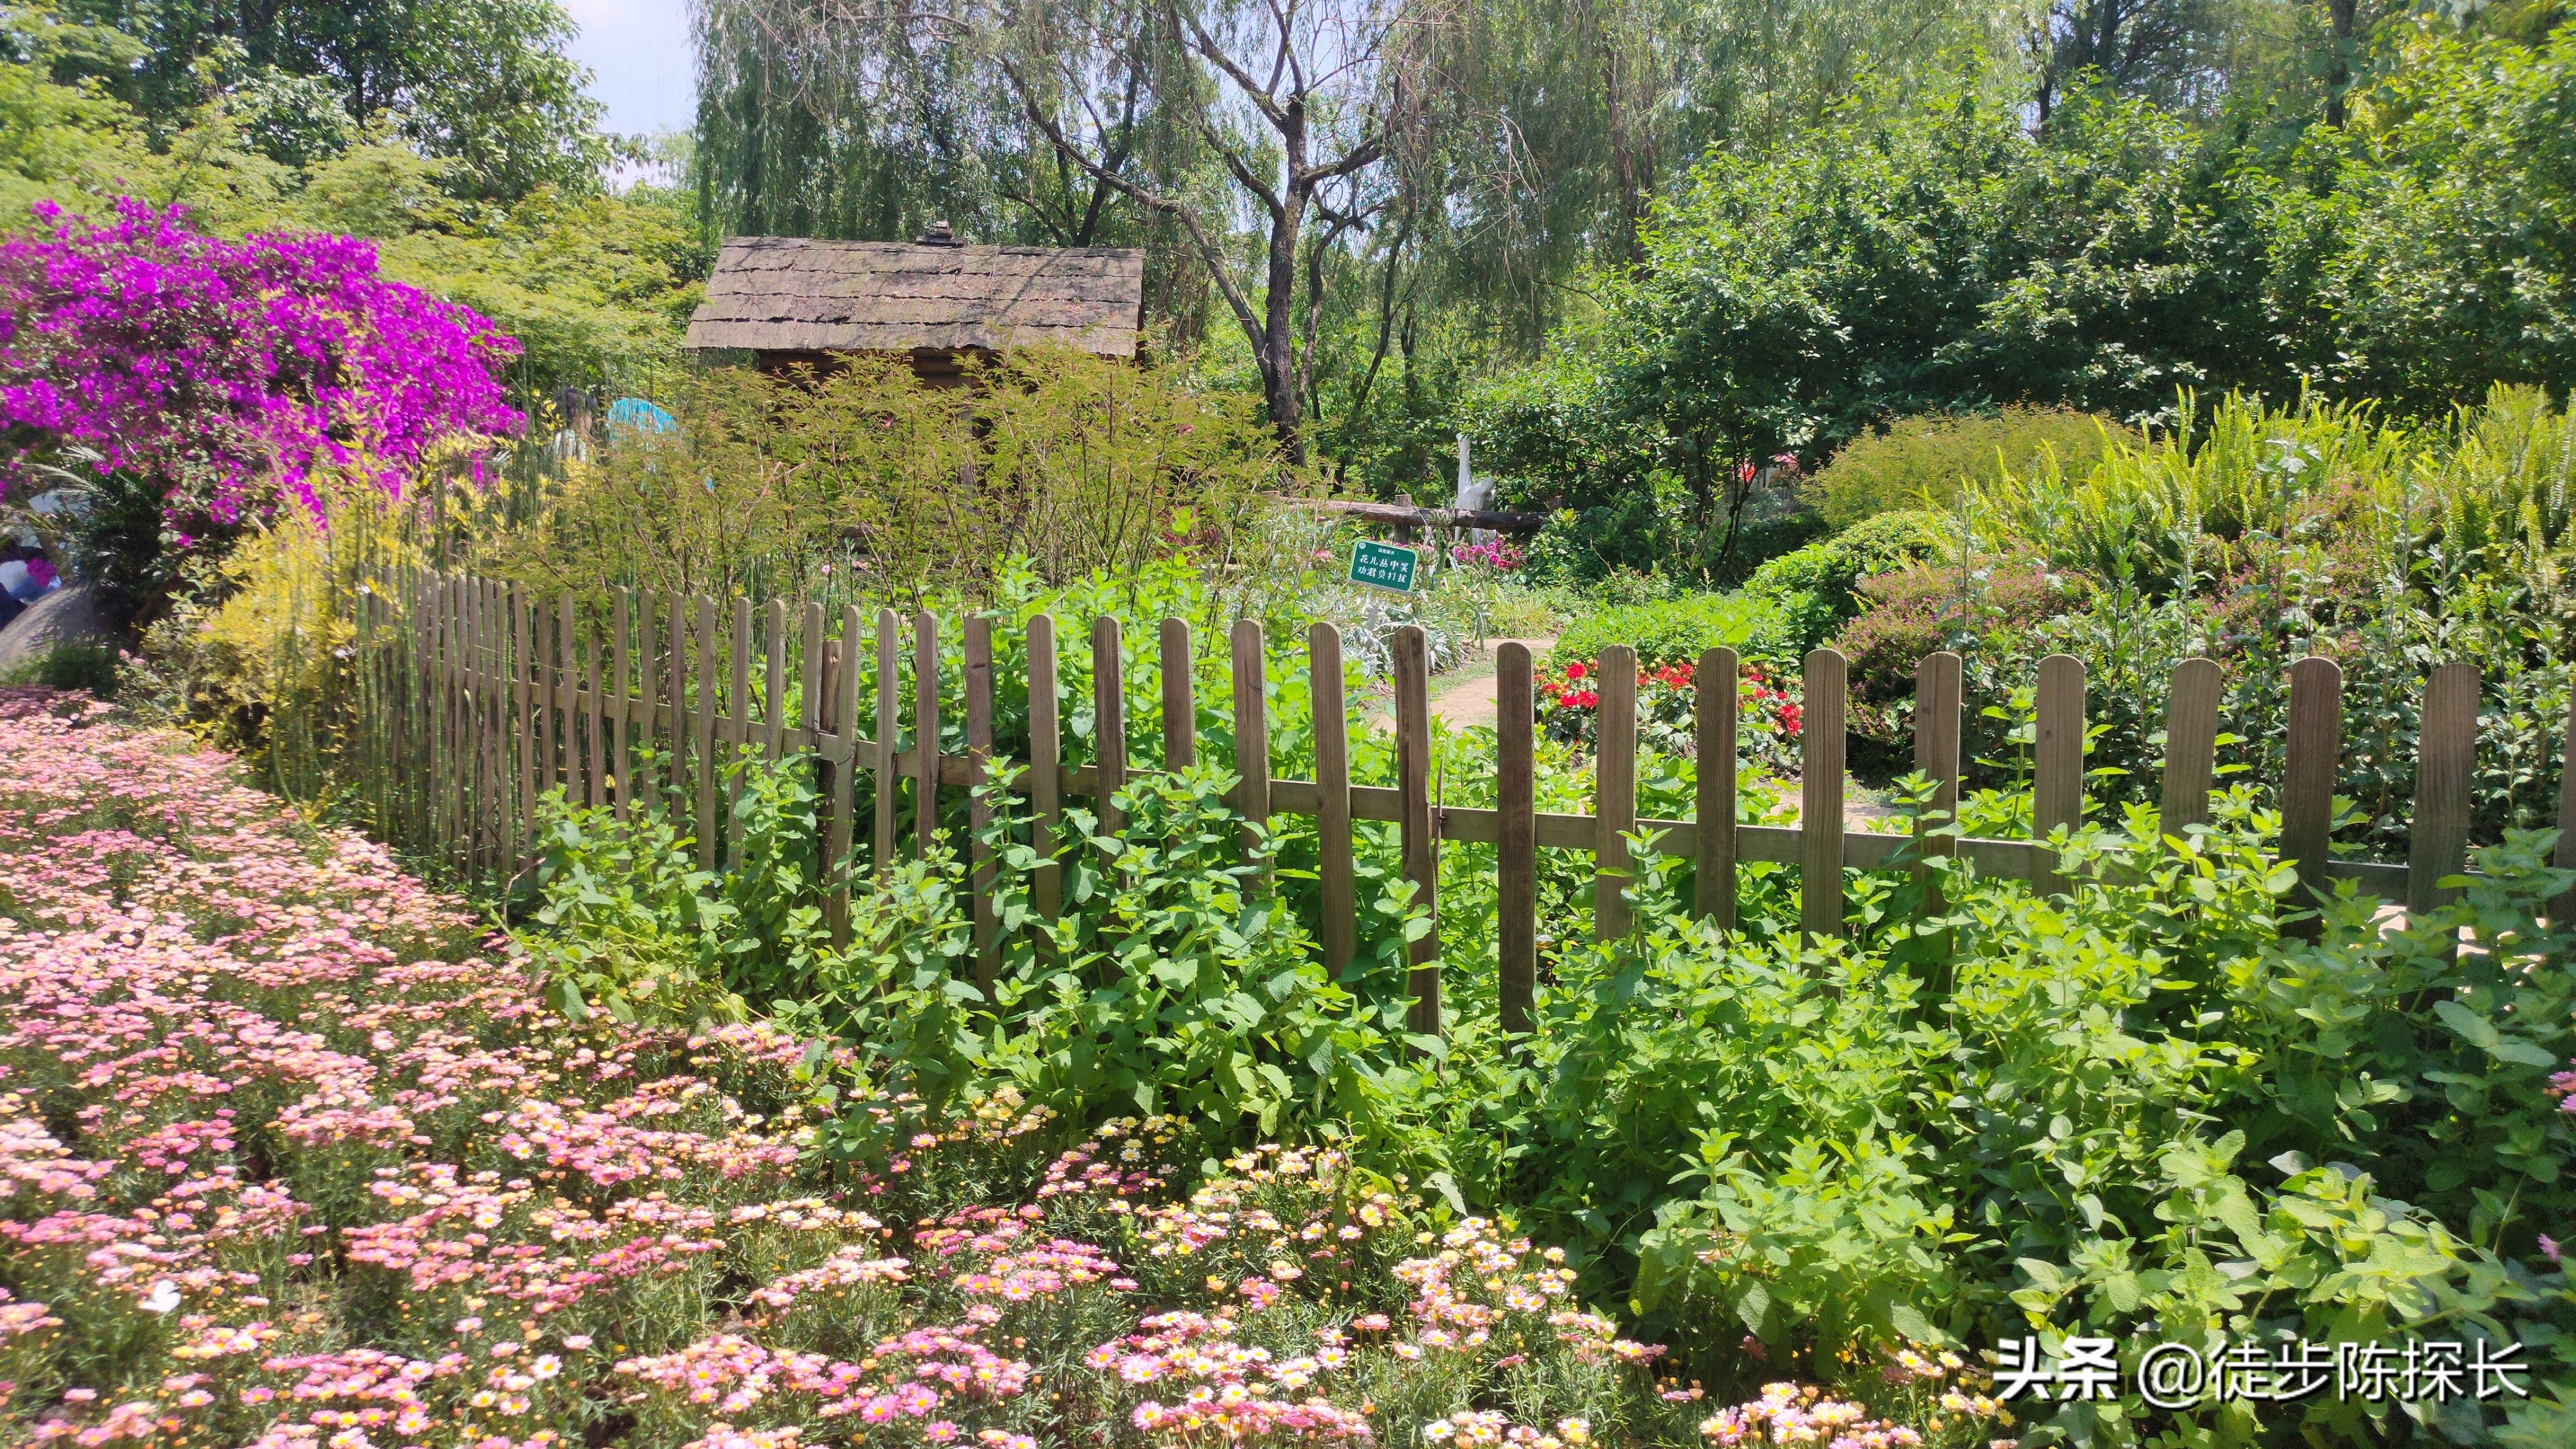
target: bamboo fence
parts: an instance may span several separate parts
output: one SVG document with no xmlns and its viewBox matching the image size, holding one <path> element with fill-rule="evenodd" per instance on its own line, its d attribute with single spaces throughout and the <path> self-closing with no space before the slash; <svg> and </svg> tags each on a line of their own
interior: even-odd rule
<svg viewBox="0 0 2576 1449">
<path fill-rule="evenodd" d="M 587 628 L 571 597 L 549 600 L 487 580 L 408 569 L 379 576 L 360 596 L 359 786 L 384 833 L 468 873 L 513 873 L 535 854 L 540 796 L 553 789 L 623 816 L 658 799 L 693 827 L 700 865 L 716 868 L 731 810 L 720 762 L 748 747 L 767 759 L 810 754 L 816 767 L 833 929 L 845 932 L 856 860 L 879 872 L 938 839 L 941 791 L 967 791 L 994 758 L 994 621 L 844 608 L 835 622 L 822 606 L 614 592 L 603 630 Z M 1847 663 L 1830 648 L 1805 657 L 1800 823 L 1785 827 L 1737 823 L 1738 657 L 1709 649 L 1696 667 L 1696 799 L 1688 820 L 1637 816 L 1637 666 L 1631 648 L 1608 648 L 1600 662 L 1595 804 L 1588 815 L 1535 810 L 1532 658 L 1523 644 L 1499 646 L 1495 808 L 1458 808 L 1434 801 L 1426 641 L 1415 627 L 1394 638 L 1395 786 L 1352 784 L 1340 633 L 1325 623 L 1307 633 L 1316 779 L 1273 776 L 1260 625 L 1245 619 L 1229 636 L 1235 809 L 1255 823 L 1297 814 L 1318 820 L 1321 952 L 1337 968 L 1356 954 L 1354 821 L 1395 822 L 1403 869 L 1436 926 L 1409 946 L 1414 1030 L 1441 1028 L 1436 897 L 1442 841 L 1495 845 L 1501 1013 L 1508 1030 L 1526 1029 L 1535 983 L 1538 850 L 1586 852 L 1594 858 L 1596 934 L 1624 933 L 1633 841 L 1697 861 L 1695 909 L 1731 927 L 1739 864 L 1769 862 L 1796 868 L 1803 932 L 1822 939 L 1844 932 L 1846 869 L 1890 869 L 1922 855 L 1965 855 L 1979 872 L 2061 886 L 2049 832 L 2077 824 L 2084 803 L 2085 675 L 2079 660 L 2054 654 L 2038 664 L 2030 841 L 1849 830 L 1843 804 Z M 2410 859 L 2402 865 L 2330 858 L 2332 792 L 2342 740 L 2340 667 L 2316 656 L 2291 666 L 2279 849 L 2310 893 L 2339 878 L 2420 911 L 2445 900 L 2444 879 L 2465 874 L 2480 687 L 2473 665 L 2439 665 L 2426 681 Z M 1112 797 L 1143 767 L 1128 761 L 1121 623 L 1093 620 L 1092 762 L 1066 765 L 1056 620 L 1040 615 L 1026 625 L 1030 758 L 1014 761 L 1039 842 L 1057 842 L 1066 799 L 1090 798 L 1105 834 L 1124 829 Z M 2172 673 L 2160 808 L 2166 834 L 2208 821 L 2222 684 L 2217 664 L 2192 658 Z M 1961 763 L 1961 658 L 1941 651 L 1918 666 L 1914 764 L 1934 784 L 1933 819 L 1956 811 Z M 1157 630 L 1164 770 L 1198 759 L 1191 629 L 1169 618 Z M 962 627 L 964 753 L 941 751 L 941 631 Z M 2576 704 L 2571 704 L 2570 764 L 2561 783 L 2559 865 L 2576 865 Z M 989 881 L 984 801 L 970 796 L 969 868 Z M 1042 863 L 1030 882 L 1035 909 L 1060 910 L 1059 867 Z M 873 669 L 874 720 L 858 719 L 862 671 Z M 898 686 L 907 635 L 915 657 L 909 710 Z M 872 781 L 870 819 L 855 819 L 860 777 Z M 975 893 L 979 930 L 991 931 L 989 894 Z"/>
</svg>

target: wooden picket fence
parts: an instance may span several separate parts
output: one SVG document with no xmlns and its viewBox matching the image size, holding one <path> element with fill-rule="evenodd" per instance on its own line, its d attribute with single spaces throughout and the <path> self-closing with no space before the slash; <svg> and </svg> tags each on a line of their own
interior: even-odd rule
<svg viewBox="0 0 2576 1449">
<path fill-rule="evenodd" d="M 381 829 L 470 873 L 512 873 L 532 858 L 540 797 L 551 788 L 625 816 L 640 801 L 666 799 L 694 828 L 700 865 L 715 868 L 730 812 L 718 763 L 743 748 L 816 759 L 834 930 L 846 930 L 858 777 L 875 782 L 865 859 L 879 872 L 938 836 L 939 792 L 985 781 L 994 743 L 993 620 L 962 619 L 964 754 L 941 752 L 941 618 L 846 607 L 834 622 L 821 604 L 736 601 L 615 591 L 604 637 L 585 627 L 574 603 L 471 577 L 407 570 L 378 578 L 360 597 L 357 765 Z M 1401 630 L 1393 646 L 1396 786 L 1351 784 L 1340 633 L 1327 623 L 1308 631 L 1316 779 L 1272 776 L 1261 627 L 1244 619 L 1230 633 L 1236 810 L 1256 822 L 1291 813 L 1318 819 L 1321 952 L 1337 968 L 1357 951 L 1353 821 L 1395 822 L 1403 869 L 1435 919 L 1441 841 L 1495 845 L 1501 1013 L 1509 1030 L 1526 1028 L 1535 984 L 1538 850 L 1578 851 L 1594 856 L 1596 932 L 1624 933 L 1632 836 L 1697 862 L 1696 910 L 1732 926 L 1739 863 L 1773 862 L 1797 869 L 1804 932 L 1834 938 L 1845 926 L 1845 868 L 1888 869 L 1914 838 L 1845 828 L 1846 661 L 1830 648 L 1806 656 L 1800 824 L 1783 828 L 1737 824 L 1738 659 L 1732 649 L 1709 649 L 1696 668 L 1696 800 L 1689 820 L 1637 815 L 1637 673 L 1633 650 L 1614 646 L 1600 660 L 1595 806 L 1589 815 L 1535 811 L 1532 657 L 1516 642 L 1498 650 L 1496 808 L 1443 807 L 1434 799 L 1426 647 L 1419 629 Z M 2284 773 L 2276 785 L 2283 855 L 2311 891 L 2338 877 L 2419 911 L 2439 903 L 2466 863 L 2479 689 L 2474 666 L 2442 665 L 2426 681 L 2410 859 L 2403 865 L 2329 859 L 2328 839 L 2341 735 L 2341 669 L 2314 656 L 2292 665 Z M 1112 798 L 1139 769 L 1127 759 L 1120 623 L 1093 620 L 1093 760 L 1073 768 L 1064 761 L 1056 620 L 1041 615 L 1027 624 L 1030 755 L 1017 779 L 1041 841 L 1057 841 L 1066 798 L 1089 797 L 1107 834 L 1124 828 Z M 2034 836 L 2077 824 L 2084 803 L 2085 675 L 2080 661 L 2056 654 L 2038 665 L 2033 773 Z M 2194 658 L 2172 674 L 2160 809 L 2167 834 L 2208 820 L 2221 692 L 2218 665 Z M 1961 766 L 1961 659 L 1945 651 L 1921 661 L 1914 718 L 1916 767 L 1938 785 L 1932 812 L 1955 811 Z M 1165 769 L 1198 759 L 1190 628 L 1170 618 L 1158 629 Z M 2037 841 L 1929 837 L 1920 854 L 1965 854 L 1980 873 L 2054 883 L 2055 851 Z M 1410 945 L 1414 1030 L 1441 1029 L 1437 929 Z M 2561 789 L 2559 864 L 2576 864 L 2576 751 Z M 989 881 L 982 801 L 971 802 L 969 851 L 976 877 Z M 1058 912 L 1058 867 L 1045 864 L 1030 882 L 1036 910 Z M 862 669 L 874 668 L 874 720 L 857 719 Z M 916 674 L 908 712 L 897 685 L 907 635 Z M 990 892 L 976 891 L 977 927 L 990 938 Z"/>
</svg>

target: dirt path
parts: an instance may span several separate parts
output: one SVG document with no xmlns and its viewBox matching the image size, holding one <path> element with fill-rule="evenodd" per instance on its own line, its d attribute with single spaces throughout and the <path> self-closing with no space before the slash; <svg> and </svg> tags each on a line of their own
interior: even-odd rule
<svg viewBox="0 0 2576 1449">
<path fill-rule="evenodd" d="M 1553 638 L 1489 641 L 1482 658 L 1453 673 L 1431 699 L 1431 712 L 1453 728 L 1476 726 L 1495 727 L 1497 719 L 1495 656 L 1502 643 L 1521 642 L 1530 649 L 1534 663 L 1543 662 L 1554 642 Z"/>
</svg>

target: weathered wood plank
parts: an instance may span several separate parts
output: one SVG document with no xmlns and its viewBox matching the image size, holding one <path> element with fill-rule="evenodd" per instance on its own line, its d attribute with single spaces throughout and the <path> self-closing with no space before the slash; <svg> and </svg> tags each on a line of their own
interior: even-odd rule
<svg viewBox="0 0 2576 1449">
<path fill-rule="evenodd" d="M 1914 737 L 1916 771 L 1933 782 L 1933 793 L 1927 804 L 1924 828 L 1928 831 L 1956 823 L 1961 763 L 1963 672 L 1961 657 L 1952 651 L 1937 651 L 1918 662 Z M 1947 905 L 1928 869 L 1917 868 L 1916 877 L 1924 888 L 1923 911 L 1937 916 Z M 1921 844 L 1926 857 L 1945 857 L 1955 854 L 1955 837 L 1931 834 Z"/>
<path fill-rule="evenodd" d="M 1958 805 L 1962 740 L 1963 662 L 1959 654 L 1944 650 L 1929 655 L 1918 664 L 1914 743 L 1916 770 L 1934 782 L 1935 789 L 1927 810 L 1935 825 L 1955 824 Z M 1931 855 L 1952 855 L 1952 840 L 1937 838 L 1926 843 L 1924 853 Z"/>
<path fill-rule="evenodd" d="M 575 599 L 568 593 L 557 600 L 557 629 L 558 665 L 555 682 L 560 711 L 561 777 L 568 805 L 576 805 L 593 796 L 585 765 L 585 739 L 581 690 L 583 662 Z"/>
<path fill-rule="evenodd" d="M 2037 678 L 2033 789 L 2033 839 L 2045 841 L 2060 828 L 2071 832 L 2079 826 L 2083 799 L 2083 759 L 2086 728 L 2085 675 L 2083 664 L 2071 656 L 2055 653 L 2039 661 Z M 2036 887 L 2044 894 L 2067 890 L 2065 878 L 2053 871 Z"/>
<path fill-rule="evenodd" d="M 723 721 L 724 749 L 722 764 L 724 774 L 726 858 L 731 869 L 741 868 L 743 843 L 738 821 L 739 802 L 745 786 L 741 765 L 746 747 L 756 742 L 751 703 L 751 661 L 753 652 L 752 605 L 748 598 L 734 599 Z"/>
<path fill-rule="evenodd" d="M 2477 742 L 2480 671 L 2473 665 L 2455 662 L 2437 667 L 2427 679 L 2420 719 L 2414 820 L 2410 832 L 2408 907 L 2411 912 L 2428 912 L 2457 897 L 2458 890 L 2441 888 L 2439 881 L 2464 871 L 2470 829 L 2471 789 Z"/>
<path fill-rule="evenodd" d="M 535 647 L 536 628 L 530 616 L 536 604 L 524 586 L 513 589 L 511 605 L 514 650 L 512 668 L 522 835 L 520 847 L 523 855 L 533 855 L 537 848 L 537 812 L 539 755 L 536 708 L 537 690 Z"/>
<path fill-rule="evenodd" d="M 895 860 L 900 775 L 898 771 L 900 692 L 899 655 L 899 617 L 889 608 L 879 609 L 876 622 L 875 729 L 876 751 L 873 772 L 875 803 L 872 838 L 874 874 L 881 882 L 890 876 Z"/>
<path fill-rule="evenodd" d="M 718 674 L 716 639 L 717 615 L 715 602 L 704 594 L 697 597 L 694 731 L 692 740 L 695 769 L 696 826 L 698 834 L 700 869 L 714 869 L 719 834 L 716 813 L 716 689 Z"/>
<path fill-rule="evenodd" d="M 1258 619 L 1235 620 L 1230 633 L 1230 666 L 1234 743 L 1234 763 L 1238 781 L 1234 791 L 1234 806 L 1247 822 L 1245 850 L 1255 848 L 1254 833 L 1266 830 L 1271 815 L 1269 742 L 1266 705 L 1266 667 L 1263 629 Z"/>
<path fill-rule="evenodd" d="M 1634 876 L 1627 837 L 1635 828 L 1637 665 L 1633 648 L 1622 644 L 1606 647 L 1596 664 L 1598 696 L 1595 770 L 1597 835 L 1595 843 L 1594 911 L 1596 939 L 1609 942 L 1627 934 L 1631 919 L 1623 894 Z"/>
<path fill-rule="evenodd" d="M 1163 619 L 1158 629 L 1158 659 L 1165 770 L 1186 770 L 1196 763 L 1196 713 L 1191 661 L 1191 645 L 1188 625 L 1177 617 Z"/>
<path fill-rule="evenodd" d="M 855 816 L 855 786 L 862 762 L 856 747 L 851 747 L 829 768 L 832 782 L 829 832 L 826 853 L 832 881 L 833 934 L 837 944 L 848 942 Z M 823 726 L 854 746 L 858 710 L 858 688 L 864 617 L 856 604 L 844 604 L 839 637 L 828 660 L 830 678 Z"/>
<path fill-rule="evenodd" d="M 940 783 L 936 760 L 941 744 L 939 619 L 926 609 L 916 614 L 914 622 L 915 716 L 916 748 L 925 762 L 915 775 L 915 855 L 926 859 L 938 835 L 938 792 Z"/>
<path fill-rule="evenodd" d="M 658 682 L 656 623 L 658 617 L 654 594 L 648 590 L 637 592 L 635 611 L 637 634 L 635 648 L 637 676 L 634 685 L 634 697 L 629 701 L 638 754 L 649 754 L 664 737 L 657 702 Z M 660 802 L 660 778 L 657 772 L 638 766 L 637 799 L 648 810 Z"/>
<path fill-rule="evenodd" d="M 992 817 L 984 788 L 988 780 L 994 741 L 994 675 L 991 616 L 977 612 L 964 619 L 962 644 L 966 713 L 966 743 L 970 777 L 968 858 L 970 866 L 973 929 L 977 947 L 977 983 L 989 993 L 1000 965 L 992 897 L 995 877 L 991 848 L 984 839 Z"/>
<path fill-rule="evenodd" d="M 1053 920 L 1061 914 L 1061 891 L 1061 739 L 1056 622 L 1051 615 L 1038 614 L 1028 624 L 1028 689 L 1031 748 L 1032 842 L 1041 861 L 1031 874 L 1032 907 L 1042 919 Z"/>
<path fill-rule="evenodd" d="M 688 711 L 688 676 L 687 662 L 689 638 L 688 599 L 677 591 L 665 598 L 666 653 L 663 684 L 671 726 L 664 743 L 669 755 L 664 776 L 674 824 L 687 819 L 692 807 L 689 766 L 692 731 Z"/>
<path fill-rule="evenodd" d="M 1101 785 L 1094 805 L 1100 834 L 1113 836 L 1122 835 L 1127 822 L 1113 797 L 1126 786 L 1126 748 L 1123 697 L 1123 657 L 1120 623 L 1114 616 L 1096 618 L 1091 631 L 1094 705 L 1094 767 Z"/>
<path fill-rule="evenodd" d="M 559 692 L 560 650 L 552 611 L 541 596 L 536 602 L 533 704 L 536 723 L 536 789 L 541 795 L 555 790 L 563 781 L 558 760 L 556 706 Z"/>
<path fill-rule="evenodd" d="M 611 770 L 612 800 L 616 820 L 624 821 L 630 817 L 633 801 L 632 760 L 633 713 L 629 694 L 632 664 L 633 590 L 620 586 L 613 593 L 610 697 L 606 703 L 614 732 Z"/>
<path fill-rule="evenodd" d="M 1534 793 L 1534 701 L 1532 656 L 1526 644 L 1506 640 L 1496 652 L 1497 735 L 1497 933 L 1500 1016 L 1504 1032 L 1518 1035 L 1531 1029 L 1535 987 L 1536 852 Z M 1443 812 L 1442 827 L 1446 834 L 1449 812 Z"/>
<path fill-rule="evenodd" d="M 786 722 L 786 607 L 784 601 L 774 598 L 767 604 L 763 624 L 765 667 L 762 742 L 766 759 L 773 764 L 783 757 Z"/>
<path fill-rule="evenodd" d="M 1315 813 L 1318 821 L 1319 935 L 1325 967 L 1337 971 L 1351 961 L 1356 953 L 1356 898 L 1351 831 L 1353 805 L 1348 768 L 1347 716 L 1344 695 L 1344 672 L 1338 628 L 1319 621 L 1309 627 L 1310 695 L 1316 756 Z M 1282 792 L 1274 784 L 1274 802 Z"/>
<path fill-rule="evenodd" d="M 1737 908 L 1736 835 L 1738 816 L 1738 777 L 1740 661 L 1735 649 L 1718 647 L 1705 650 L 1697 662 L 1694 679 L 1695 787 L 1693 834 L 1697 851 L 1695 910 L 1724 929 L 1735 929 Z"/>
<path fill-rule="evenodd" d="M 583 680 L 587 737 L 588 802 L 593 810 L 603 809 L 609 798 L 609 758 L 606 741 L 606 717 L 603 694 L 603 651 L 594 639 L 585 665 Z"/>
<path fill-rule="evenodd" d="M 2333 793 L 2339 768 L 2342 670 L 2332 660 L 2311 656 L 2292 664 L 2284 772 L 2279 795 L 2282 858 L 2296 868 L 2300 888 L 2287 904 L 2296 909 L 2321 903 L 2327 896 Z M 2313 937 L 2322 923 L 2312 920 L 2298 924 L 2299 933 Z"/>
<path fill-rule="evenodd" d="M 1407 944 L 1413 1006 L 1408 1019 L 1411 1030 L 1421 1035 L 1439 1035 L 1442 1027 L 1438 929 L 1438 850 L 1432 822 L 1430 733 L 1427 640 L 1419 625 L 1407 625 L 1396 630 L 1391 648 L 1398 750 L 1398 789 L 1401 795 L 1400 844 L 1404 872 L 1415 888 L 1413 905 L 1428 914 L 1434 928 Z"/>
<path fill-rule="evenodd" d="M 2215 746 L 2223 685 L 2220 666 L 2205 657 L 2181 661 L 2172 672 L 2169 694 L 2165 758 L 2159 827 L 2161 834 L 2179 840 L 2188 839 L 2190 827 L 2209 823 L 2211 793 L 2215 780 Z"/>
<path fill-rule="evenodd" d="M 1801 931 L 1812 941 L 1840 937 L 1844 929 L 1845 897 L 1843 874 L 1844 790 L 1847 705 L 1847 664 L 1840 652 L 1824 647 L 1805 656 L 1803 682 L 1801 819 Z"/>
</svg>

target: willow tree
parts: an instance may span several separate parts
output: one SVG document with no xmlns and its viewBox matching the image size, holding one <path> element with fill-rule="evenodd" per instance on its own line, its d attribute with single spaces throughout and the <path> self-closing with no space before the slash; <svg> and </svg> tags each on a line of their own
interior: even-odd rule
<svg viewBox="0 0 2576 1449">
<path fill-rule="evenodd" d="M 964 233 L 1075 243 L 1115 240 L 1160 222 L 1215 289 L 1255 358 L 1273 427 L 1301 461 L 1314 312 L 1326 270 L 1299 262 L 1372 225 L 1392 195 L 1388 158 L 1420 140 L 1429 0 L 927 0 L 700 0 L 702 170 L 716 215 L 831 234 L 895 235 L 936 198 Z M 836 214 L 816 215 L 808 196 L 849 196 Z M 828 183 L 817 188 L 778 171 L 796 167 Z"/>
</svg>

